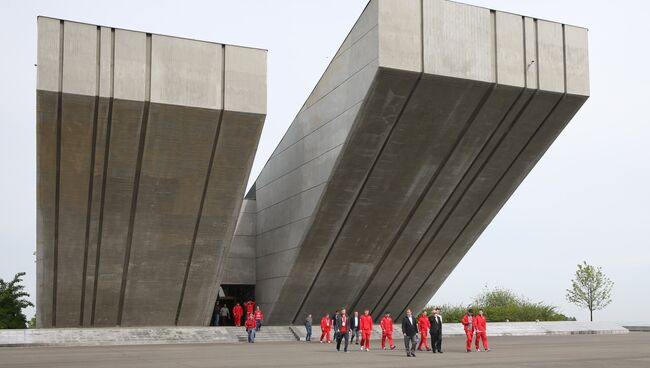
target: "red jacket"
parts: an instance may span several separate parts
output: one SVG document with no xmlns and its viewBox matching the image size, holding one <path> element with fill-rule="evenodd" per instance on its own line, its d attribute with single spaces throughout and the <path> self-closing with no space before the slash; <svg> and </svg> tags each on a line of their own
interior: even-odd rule
<svg viewBox="0 0 650 368">
<path fill-rule="evenodd" d="M 425 334 L 428 332 L 426 331 L 430 329 L 430 323 L 427 317 L 423 315 L 418 319 L 418 329 L 421 333 Z"/>
<path fill-rule="evenodd" d="M 237 305 L 233 307 L 233 315 L 241 317 L 243 314 L 243 307 L 242 309 L 241 305 Z"/>
<path fill-rule="evenodd" d="M 472 328 L 469 328 L 469 316 L 466 314 L 463 318 L 462 322 L 465 331 L 474 331 L 476 328 L 476 316 L 472 316 Z"/>
<path fill-rule="evenodd" d="M 246 315 L 249 315 L 250 313 L 254 313 L 255 305 L 255 303 L 251 301 L 248 302 L 243 305 L 246 307 Z"/>
<path fill-rule="evenodd" d="M 486 320 L 485 316 L 478 315 L 474 315 L 473 320 L 474 330 L 481 332 L 485 332 L 486 330 Z"/>
<path fill-rule="evenodd" d="M 245 328 L 247 329 L 252 328 L 256 328 L 256 323 L 254 319 L 250 318 L 248 318 L 245 323 Z"/>
<path fill-rule="evenodd" d="M 331 327 L 331 319 L 328 317 L 322 317 L 321 320 L 320 325 L 322 330 L 329 330 Z"/>
<path fill-rule="evenodd" d="M 381 319 L 380 325 L 383 333 L 392 333 L 393 329 L 393 322 L 391 318 L 389 317 L 385 317 Z"/>
<path fill-rule="evenodd" d="M 364 331 L 369 332 L 372 330 L 373 325 L 373 321 L 371 316 L 362 315 L 360 318 L 360 330 Z"/>
<path fill-rule="evenodd" d="M 262 314 L 261 310 L 256 310 L 254 313 L 254 319 L 257 320 L 263 320 L 263 312 Z"/>
</svg>

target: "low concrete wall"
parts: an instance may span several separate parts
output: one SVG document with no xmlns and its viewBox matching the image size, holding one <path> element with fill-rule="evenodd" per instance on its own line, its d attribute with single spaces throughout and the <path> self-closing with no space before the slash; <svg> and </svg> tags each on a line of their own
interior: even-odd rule
<svg viewBox="0 0 650 368">
<path fill-rule="evenodd" d="M 593 334 L 624 334 L 630 332 L 625 328 L 612 322 L 502 322 L 500 323 L 488 323 L 487 330 L 489 336 L 529 336 L 552 335 Z M 464 336 L 465 334 L 461 323 L 447 323 L 443 325 L 443 336 Z M 292 328 L 302 341 L 305 337 L 305 328 L 300 326 L 293 326 Z M 312 333 L 312 340 L 319 340 L 321 333 L 321 328 L 314 326 Z M 373 329 L 372 338 L 381 338 L 381 328 L 376 324 Z M 394 322 L 394 335 L 401 335 L 401 323 Z"/>
<path fill-rule="evenodd" d="M 627 325 L 623 327 L 629 330 L 629 331 L 636 332 L 650 332 L 650 325 Z"/>
<path fill-rule="evenodd" d="M 151 327 L 149 328 L 73 328 L 49 329 L 0 330 L 0 347 L 57 346 L 92 346 L 166 344 L 231 343 L 246 342 L 246 333 L 243 327 Z M 515 322 L 511 323 L 489 323 L 487 333 L 491 336 L 524 336 L 547 335 L 589 334 L 621 334 L 628 333 L 627 329 L 615 324 L 606 322 Z M 305 328 L 301 326 L 264 326 L 257 336 L 257 342 L 274 341 L 284 341 L 288 342 L 305 339 Z M 464 336 L 461 324 L 444 324 L 443 336 Z M 312 339 L 317 342 L 321 334 L 320 327 L 313 326 Z M 374 325 L 373 338 L 379 339 L 381 335 L 380 326 Z M 396 323 L 394 331 L 395 336 L 401 334 L 401 326 Z"/>
</svg>

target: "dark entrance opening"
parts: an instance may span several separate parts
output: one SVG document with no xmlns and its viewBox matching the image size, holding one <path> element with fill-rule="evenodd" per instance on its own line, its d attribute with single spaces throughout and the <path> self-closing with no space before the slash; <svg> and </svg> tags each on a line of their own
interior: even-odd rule
<svg viewBox="0 0 650 368">
<path fill-rule="evenodd" d="M 234 326 L 234 317 L 232 311 L 237 302 L 243 307 L 244 303 L 249 300 L 254 300 L 255 296 L 255 285 L 221 285 L 216 299 L 210 326 Z M 221 317 L 221 311 L 224 306 L 228 309 L 227 318 Z M 242 324 L 245 319 L 246 318 L 242 318 Z"/>
</svg>

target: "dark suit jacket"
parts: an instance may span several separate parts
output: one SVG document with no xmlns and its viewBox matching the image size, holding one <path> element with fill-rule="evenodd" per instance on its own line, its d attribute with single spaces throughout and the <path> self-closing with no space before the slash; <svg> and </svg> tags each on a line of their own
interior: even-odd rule
<svg viewBox="0 0 650 368">
<path fill-rule="evenodd" d="M 442 320 L 440 317 L 440 323 L 438 323 L 438 318 L 435 317 L 437 316 L 431 316 L 430 315 L 429 320 L 431 326 L 430 329 L 430 333 L 431 335 L 440 334 L 442 331 Z"/>
<path fill-rule="evenodd" d="M 353 314 L 352 316 L 348 316 L 350 330 L 358 330 L 359 328 L 360 317 L 361 316 L 357 317 L 357 323 L 355 323 L 355 317 Z"/>
<path fill-rule="evenodd" d="M 412 323 L 410 322 L 408 317 L 404 315 L 402 322 L 402 332 L 408 336 L 411 337 L 417 334 L 418 333 L 417 320 L 415 316 L 412 316 L 411 318 L 413 322 Z"/>
</svg>

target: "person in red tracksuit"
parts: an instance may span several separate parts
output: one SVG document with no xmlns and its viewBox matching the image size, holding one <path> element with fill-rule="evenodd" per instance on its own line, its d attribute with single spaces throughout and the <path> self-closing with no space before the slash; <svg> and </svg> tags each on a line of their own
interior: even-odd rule
<svg viewBox="0 0 650 368">
<path fill-rule="evenodd" d="M 466 336 L 466 349 L 468 353 L 471 352 L 471 347 L 475 326 L 475 322 L 472 309 L 468 309 L 467 314 L 463 318 L 462 322 Z"/>
<path fill-rule="evenodd" d="M 233 307 L 233 311 L 234 321 L 235 326 L 241 326 L 241 319 L 243 315 L 243 310 L 242 306 L 238 303 Z"/>
<path fill-rule="evenodd" d="M 246 309 L 246 314 L 247 316 L 252 313 L 254 313 L 255 307 L 255 302 L 250 300 L 243 304 Z"/>
<path fill-rule="evenodd" d="M 332 323 L 329 314 L 325 314 L 325 315 L 321 320 L 320 324 L 322 333 L 321 332 L 320 343 L 324 342 L 322 341 L 325 336 L 326 338 L 327 343 L 331 343 L 330 337 L 331 325 Z"/>
<path fill-rule="evenodd" d="M 260 330 L 262 326 L 263 318 L 264 320 L 263 314 L 259 306 L 257 306 L 255 312 L 254 311 L 254 316 L 256 324 L 256 331 L 260 331 Z"/>
<path fill-rule="evenodd" d="M 393 342 L 392 334 L 393 332 L 393 322 L 391 317 L 389 313 L 386 313 L 382 319 L 380 323 L 382 331 L 382 336 L 381 345 L 383 350 L 386 350 L 385 343 L 386 339 L 388 339 L 390 349 L 393 350 L 396 348 Z"/>
<path fill-rule="evenodd" d="M 361 341 L 360 342 L 361 350 L 369 351 L 370 343 L 370 336 L 372 331 L 373 323 L 372 318 L 369 313 L 369 310 L 365 310 L 363 315 L 360 319 L 360 328 L 362 335 Z"/>
<path fill-rule="evenodd" d="M 485 351 L 488 352 L 490 351 L 488 344 L 488 341 L 486 333 L 486 319 L 483 313 L 483 310 L 479 310 L 478 315 L 474 316 L 475 341 L 476 351 L 480 351 L 479 346 L 479 338 L 481 339 Z"/>
<path fill-rule="evenodd" d="M 418 329 L 421 335 L 421 340 L 418 347 L 418 351 L 422 351 L 422 345 L 424 344 L 427 352 L 431 350 L 428 344 L 427 338 L 429 334 L 430 324 L 426 311 L 423 311 L 418 321 Z"/>
</svg>

